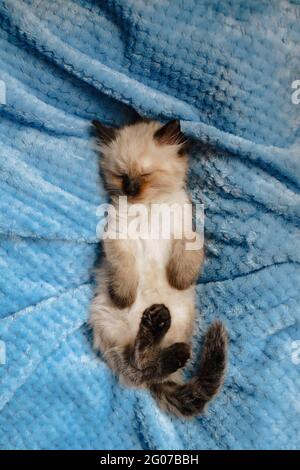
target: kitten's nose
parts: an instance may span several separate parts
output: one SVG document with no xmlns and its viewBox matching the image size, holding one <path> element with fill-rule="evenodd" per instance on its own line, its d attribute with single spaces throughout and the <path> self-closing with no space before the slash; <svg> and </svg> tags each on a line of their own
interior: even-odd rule
<svg viewBox="0 0 300 470">
<path fill-rule="evenodd" d="M 139 180 L 135 178 L 131 178 L 127 175 L 124 175 L 122 179 L 122 188 L 124 193 L 129 196 L 136 196 L 140 191 L 141 185 Z"/>
</svg>

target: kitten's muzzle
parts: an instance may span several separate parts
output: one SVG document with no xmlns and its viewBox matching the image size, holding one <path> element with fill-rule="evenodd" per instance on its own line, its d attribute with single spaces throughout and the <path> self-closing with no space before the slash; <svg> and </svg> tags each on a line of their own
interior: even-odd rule
<svg viewBox="0 0 300 470">
<path fill-rule="evenodd" d="M 141 188 L 141 184 L 140 180 L 136 178 L 132 178 L 127 175 L 124 175 L 122 179 L 122 189 L 124 193 L 128 196 L 135 196 L 139 194 Z"/>
</svg>

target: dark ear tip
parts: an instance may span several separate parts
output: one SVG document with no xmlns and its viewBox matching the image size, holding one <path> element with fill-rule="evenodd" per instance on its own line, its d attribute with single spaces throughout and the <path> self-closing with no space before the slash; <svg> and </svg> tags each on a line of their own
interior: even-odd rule
<svg viewBox="0 0 300 470">
<path fill-rule="evenodd" d="M 178 119 L 174 119 L 170 121 L 169 120 L 169 124 L 171 124 L 175 127 L 178 127 L 180 130 L 180 120 Z"/>
<path fill-rule="evenodd" d="M 103 124 L 99 121 L 95 119 L 91 121 L 96 130 L 97 135 L 100 139 L 102 143 L 107 145 L 115 139 L 117 129 L 115 128 L 110 127 Z"/>
</svg>

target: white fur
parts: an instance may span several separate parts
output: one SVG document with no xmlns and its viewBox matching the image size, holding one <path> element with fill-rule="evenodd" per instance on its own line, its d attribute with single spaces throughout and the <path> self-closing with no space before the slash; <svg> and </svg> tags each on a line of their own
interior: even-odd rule
<svg viewBox="0 0 300 470">
<path fill-rule="evenodd" d="M 164 304 L 171 311 L 171 326 L 163 341 L 164 346 L 176 342 L 187 341 L 192 333 L 192 326 L 194 318 L 194 303 L 195 289 L 194 285 L 184 290 L 178 290 L 170 286 L 166 274 L 166 266 L 169 258 L 171 246 L 171 240 L 159 239 L 155 240 L 151 239 L 144 240 L 140 238 L 136 240 L 128 239 L 126 243 L 133 251 L 136 259 L 139 278 L 136 300 L 132 306 L 121 310 L 113 304 L 107 292 L 107 284 L 106 273 L 104 264 L 97 272 L 98 287 L 91 308 L 91 324 L 94 328 L 94 345 L 104 353 L 107 348 L 127 344 L 133 341 L 137 333 L 142 315 L 145 309 L 155 303 Z M 160 201 L 171 206 L 175 203 L 181 206 L 189 202 L 188 196 L 183 190 L 166 196 Z M 175 223 L 182 224 L 181 220 L 177 218 Z M 151 205 L 147 205 L 148 211 Z"/>
</svg>

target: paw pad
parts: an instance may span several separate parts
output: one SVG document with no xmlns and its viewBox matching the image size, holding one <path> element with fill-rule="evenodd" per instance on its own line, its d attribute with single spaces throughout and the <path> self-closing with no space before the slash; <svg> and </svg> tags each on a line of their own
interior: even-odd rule
<svg viewBox="0 0 300 470">
<path fill-rule="evenodd" d="M 170 326 L 171 322 L 171 317 L 170 313 L 168 309 L 165 305 L 161 304 L 153 304 L 148 308 L 144 311 L 141 322 L 143 327 L 149 329 L 154 336 L 161 336 L 166 333 Z"/>
</svg>

